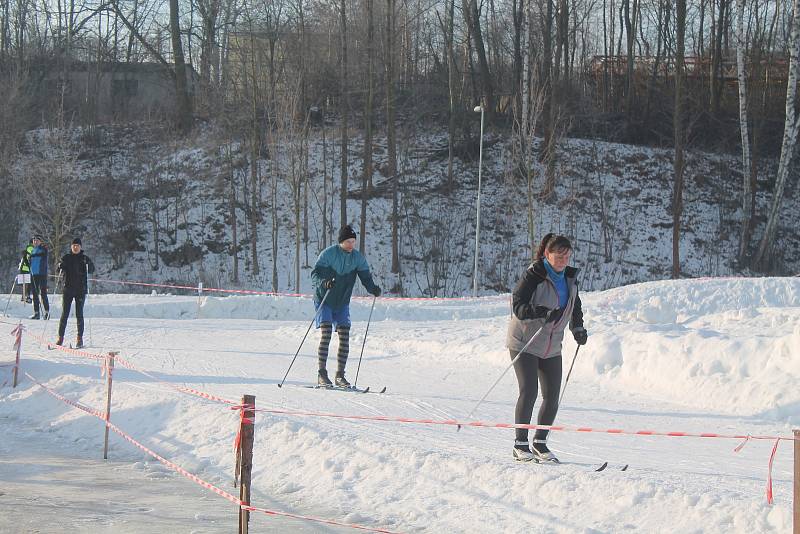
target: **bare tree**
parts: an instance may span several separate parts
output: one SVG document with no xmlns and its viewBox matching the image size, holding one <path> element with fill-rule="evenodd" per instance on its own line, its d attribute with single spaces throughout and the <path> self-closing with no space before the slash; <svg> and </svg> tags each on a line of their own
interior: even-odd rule
<svg viewBox="0 0 800 534">
<path fill-rule="evenodd" d="M 758 268 L 766 270 L 770 267 L 770 256 L 774 244 L 784 192 L 800 129 L 800 116 L 796 109 L 796 99 L 798 79 L 798 72 L 800 68 L 800 0 L 793 0 L 789 47 L 790 51 L 789 68 L 787 83 L 784 130 L 781 152 L 772 201 L 765 230 L 759 245 L 753 264 Z"/>
<path fill-rule="evenodd" d="M 187 71 L 185 63 L 181 38 L 181 30 L 179 21 L 178 0 L 169 0 L 170 20 L 170 27 L 176 86 L 177 114 L 176 122 L 180 131 L 185 133 L 191 130 L 193 121 L 192 116 L 192 106 L 188 91 L 187 76 Z"/>
<path fill-rule="evenodd" d="M 260 272 L 258 253 L 258 230 L 260 191 L 259 160 L 261 141 L 261 134 L 259 126 L 259 97 L 258 77 L 256 69 L 256 59 L 257 49 L 254 36 L 252 14 L 248 12 L 249 37 L 250 43 L 251 105 L 250 163 L 251 203 L 249 217 L 251 237 L 251 248 L 252 272 L 254 276 L 258 276 Z"/>
<path fill-rule="evenodd" d="M 340 180 L 340 226 L 347 224 L 347 204 L 348 182 L 349 167 L 348 162 L 348 147 L 349 143 L 348 136 L 349 101 L 348 67 L 347 63 L 348 59 L 347 52 L 347 0 L 342 0 L 339 9 L 341 26 L 340 24 L 341 42 L 340 74 L 341 122 L 341 157 Z"/>
<path fill-rule="evenodd" d="M 394 56 L 395 52 L 394 39 L 396 29 L 395 24 L 395 0 L 387 0 L 386 11 L 386 25 L 385 32 L 386 38 L 385 51 L 386 85 L 387 131 L 388 158 L 387 165 L 387 174 L 392 183 L 392 220 L 391 237 L 392 249 L 391 272 L 396 274 L 400 272 L 399 243 L 399 217 L 398 204 L 400 175 L 397 168 L 397 158 L 394 89 L 395 72 L 394 67 Z"/>
<path fill-rule="evenodd" d="M 67 130 L 63 127 L 45 130 L 37 144 L 42 151 L 39 160 L 22 170 L 24 208 L 34 228 L 48 237 L 54 251 L 62 251 L 69 237 L 91 212 L 91 187 L 89 181 L 82 176 L 76 163 L 78 151 L 69 143 Z"/>
<path fill-rule="evenodd" d="M 236 182 L 236 177 L 237 167 L 235 166 L 230 141 L 226 147 L 228 166 L 230 187 L 229 192 L 229 224 L 231 225 L 232 237 L 230 252 L 233 258 L 233 272 L 232 281 L 235 285 L 239 283 L 239 269 L 238 246 L 238 222 L 236 209 L 237 207 Z"/>
<path fill-rule="evenodd" d="M 365 253 L 366 241 L 367 201 L 372 189 L 372 174 L 373 170 L 372 151 L 373 104 L 374 92 L 374 6 L 372 1 L 365 1 L 367 21 L 367 38 L 366 42 L 367 64 L 367 90 L 364 115 L 364 126 L 365 132 L 363 164 L 363 175 L 361 197 L 361 214 L 359 247 L 361 254 Z"/>
<path fill-rule="evenodd" d="M 680 276 L 680 251 L 681 219 L 683 207 L 683 195 L 685 164 L 685 141 L 684 118 L 685 107 L 684 96 L 685 59 L 686 0 L 676 0 L 676 9 L 675 101 L 673 118 L 674 124 L 674 185 L 672 201 L 673 228 L 672 243 L 672 268 L 671 275 L 674 280 Z"/>
<path fill-rule="evenodd" d="M 737 36 L 736 45 L 739 110 L 739 119 L 742 148 L 742 173 L 743 177 L 742 200 L 742 226 L 740 239 L 739 256 L 740 261 L 744 260 L 748 252 L 751 238 L 755 215 L 755 193 L 756 171 L 751 160 L 748 114 L 747 83 L 747 74 L 745 68 L 745 57 L 746 47 L 744 21 L 745 0 L 737 0 Z"/>
<path fill-rule="evenodd" d="M 490 70 L 483 38 L 480 21 L 480 11 L 478 5 L 477 0 L 463 0 L 463 10 L 465 21 L 469 29 L 478 58 L 482 97 L 482 103 L 485 107 L 487 113 L 490 120 L 494 109 L 494 89 Z"/>
</svg>

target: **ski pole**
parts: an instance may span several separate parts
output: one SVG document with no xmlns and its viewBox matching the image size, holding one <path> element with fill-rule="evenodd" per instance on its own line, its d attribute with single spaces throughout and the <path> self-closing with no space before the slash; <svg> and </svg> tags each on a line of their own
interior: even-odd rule
<svg viewBox="0 0 800 534">
<path fill-rule="evenodd" d="M 543 330 L 545 323 L 536 331 L 530 339 L 517 354 L 510 364 L 502 373 L 468 414 L 465 419 L 469 419 L 502 379 L 509 369 L 511 369 L 516 362 L 530 345 L 539 335 Z M 457 431 L 460 431 L 461 425 L 457 425 Z"/>
<path fill-rule="evenodd" d="M 357 382 L 358 376 L 363 355 L 365 344 L 371 320 L 372 314 L 374 309 L 376 298 L 374 295 L 373 299 L 363 340 L 362 345 L 361 352 L 358 363 L 357 370 L 354 381 L 353 386 L 355 389 Z"/>
<path fill-rule="evenodd" d="M 8 308 L 15 288 L 17 279 L 15 275 L 11 290 L 8 297 L 3 316 L 8 316 L 7 313 Z"/>
<path fill-rule="evenodd" d="M 572 371 L 574 366 L 577 355 L 580 348 L 580 344 L 577 347 L 571 364 L 562 390 L 559 399 L 558 406 L 560 406 L 562 400 Z"/>
<path fill-rule="evenodd" d="M 325 301 L 330 292 L 330 289 L 327 289 L 325 294 L 304 336 L 282 380 L 278 385 L 279 389 L 283 385 L 293 365 L 310 330 L 317 318 L 321 312 Z"/>
<path fill-rule="evenodd" d="M 59 287 L 62 281 L 63 272 L 60 270 L 58 276 L 56 280 L 56 284 L 54 293 L 52 295 L 55 302 L 55 295 L 59 292 Z M 47 317 L 44 323 L 42 330 L 42 338 L 46 339 L 47 329 L 49 323 L 50 315 L 49 310 L 47 313 Z M 63 297 L 62 299 L 62 312 L 63 310 Z"/>
</svg>

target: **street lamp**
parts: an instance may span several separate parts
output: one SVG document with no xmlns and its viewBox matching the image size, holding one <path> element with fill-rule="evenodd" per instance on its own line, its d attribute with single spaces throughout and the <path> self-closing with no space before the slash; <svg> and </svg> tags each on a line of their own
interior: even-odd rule
<svg viewBox="0 0 800 534">
<path fill-rule="evenodd" d="M 479 172 L 478 179 L 477 202 L 477 210 L 475 236 L 475 257 L 473 283 L 473 297 L 478 297 L 478 272 L 479 250 L 480 213 L 481 189 L 482 167 L 482 152 L 484 121 L 484 109 L 483 105 L 479 105 L 474 108 L 474 112 L 481 112 L 481 124 L 479 150 Z"/>
</svg>

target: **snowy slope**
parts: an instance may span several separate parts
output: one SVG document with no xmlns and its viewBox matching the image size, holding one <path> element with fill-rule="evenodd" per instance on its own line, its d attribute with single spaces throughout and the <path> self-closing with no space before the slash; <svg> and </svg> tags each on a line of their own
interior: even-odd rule
<svg viewBox="0 0 800 534">
<path fill-rule="evenodd" d="M 512 430 L 397 423 L 260 413 L 257 417 L 254 486 L 265 507 L 404 532 L 787 532 L 791 530 L 791 443 L 780 443 L 773 469 L 775 505 L 767 505 L 764 490 L 771 442 L 752 440 L 736 454 L 737 440 L 553 432 L 550 445 L 566 463 L 559 467 L 514 464 L 511 458 Z M 315 380 L 317 336 L 310 335 L 283 389 L 276 388 L 309 324 L 311 304 L 307 299 L 252 297 L 204 298 L 157 295 L 106 295 L 89 297 L 91 352 L 122 351 L 120 355 L 163 380 L 236 400 L 243 394 L 255 394 L 259 408 L 433 419 L 463 419 L 511 360 L 503 345 L 509 310 L 507 297 L 455 300 L 377 300 L 358 384 L 390 388 L 383 396 L 320 391 L 295 386 Z M 800 423 L 800 278 L 768 278 L 654 282 L 583 294 L 590 343 L 580 351 L 556 424 L 597 428 L 788 436 Z M 229 491 L 236 415 L 225 406 L 184 395 L 138 373 L 116 370 L 112 421 L 159 453 Z M 16 391 L 0 388 L 0 422 L 36 424 L 42 432 L 31 439 L 91 455 L 102 445 L 102 423 L 63 405 L 26 380 Z M 40 348 L 28 339 L 22 368 L 70 398 L 101 409 L 106 389 L 94 361 Z M 473 417 L 483 421 L 512 423 L 517 384 L 509 372 Z M 354 377 L 371 298 L 354 300 L 349 377 Z M 144 455 L 112 436 L 112 458 L 144 463 Z M 25 321 L 35 331 L 51 339 L 56 325 Z M 267 531 L 271 518 L 254 514 L 252 531 Z M 8 336 L 0 364 L 12 358 Z M 564 355 L 571 360 L 576 345 L 568 340 Z M 605 473 L 592 472 L 603 460 L 611 463 Z M 23 316 L 21 304 L 13 302 L 11 316 Z M 0 366 L 1 384 L 9 371 Z M 188 525 L 203 521 L 187 516 Z"/>
<path fill-rule="evenodd" d="M 76 173 L 102 193 L 94 200 L 92 214 L 75 229 L 98 268 L 98 277 L 155 282 L 203 282 L 208 287 L 234 287 L 229 189 L 232 174 L 237 185 L 238 277 L 241 287 L 286 291 L 295 291 L 295 236 L 301 234 L 299 291 L 310 291 L 310 270 L 322 247 L 334 240 L 340 221 L 339 149 L 323 142 L 321 128 L 310 130 L 307 191 L 303 188 L 303 228 L 295 228 L 287 141 L 279 141 L 268 159 L 259 160 L 261 181 L 257 250 L 261 273 L 253 275 L 248 210 L 250 200 L 246 145 L 233 143 L 235 170 L 230 169 L 227 134 L 208 124 L 185 142 L 157 143 L 162 134 L 143 124 L 98 127 L 104 144 L 100 147 L 82 145 L 80 129 L 71 130 L 66 154 L 45 129 L 29 132 L 30 152 L 21 154 L 14 171 L 20 176 L 43 159 L 83 155 L 74 163 Z M 670 277 L 672 258 L 672 151 L 582 139 L 564 139 L 560 146 L 555 195 L 546 202 L 535 196 L 531 209 L 535 243 L 548 231 L 562 232 L 574 241 L 574 263 L 581 268 L 581 287 L 593 290 Z M 376 193 L 369 198 L 366 211 L 366 252 L 376 280 L 390 294 L 409 296 L 463 296 L 471 293 L 474 260 L 478 161 L 454 159 L 455 189 L 444 188 L 447 174 L 447 131 L 415 125 L 400 129 L 399 253 L 402 273 L 391 273 L 391 187 L 386 175 L 385 140 L 377 136 L 374 157 Z M 740 268 L 737 259 L 741 218 L 741 184 L 738 157 L 688 151 L 680 246 L 681 272 L 689 277 L 754 274 Z M 482 295 L 510 291 L 531 254 L 526 181 L 517 176 L 510 139 L 503 132 L 488 132 L 485 139 L 481 193 L 480 269 L 479 290 Z M 782 204 L 774 255 L 775 273 L 790 275 L 800 272 L 800 239 L 795 222 L 800 198 L 788 190 Z M 363 141 L 354 131 L 349 152 L 351 166 L 347 218 L 360 232 Z M 775 162 L 765 160 L 756 192 L 757 213 L 764 215 L 773 201 L 770 189 Z M 544 168 L 535 161 L 533 192 L 543 190 Z M 328 208 L 329 239 L 323 237 L 322 207 Z M 23 228 L 18 242 L 20 250 L 34 228 Z M 120 286 L 100 284 L 97 291 L 117 292 Z M 755 241 L 763 234 L 763 216 L 754 230 Z M 153 209 L 157 214 L 159 243 L 156 248 Z M 277 272 L 277 286 L 272 283 L 273 263 Z"/>
</svg>

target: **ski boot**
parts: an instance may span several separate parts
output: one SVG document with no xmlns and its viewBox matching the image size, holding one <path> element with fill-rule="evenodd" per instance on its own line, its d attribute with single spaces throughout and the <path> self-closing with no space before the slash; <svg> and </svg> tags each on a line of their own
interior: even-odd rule
<svg viewBox="0 0 800 534">
<path fill-rule="evenodd" d="M 75 349 L 80 349 L 84 348 L 84 345 L 83 340 L 81 336 L 78 336 L 76 339 Z"/>
<path fill-rule="evenodd" d="M 318 372 L 318 385 L 322 387 L 332 387 L 333 383 L 331 382 L 325 369 L 320 369 Z"/>
<path fill-rule="evenodd" d="M 538 462 L 535 455 L 531 452 L 528 446 L 528 441 L 516 441 L 513 450 L 513 456 L 516 461 L 521 462 L 527 462 L 531 461 Z"/>
<path fill-rule="evenodd" d="M 345 379 L 344 374 L 345 373 L 337 373 L 335 379 L 335 385 L 338 387 L 346 388 L 350 388 L 351 384 Z"/>
<path fill-rule="evenodd" d="M 541 463 L 552 463 L 557 464 L 561 462 L 558 459 L 549 449 L 546 445 L 546 440 L 534 439 L 531 451 L 536 457 L 537 461 Z"/>
</svg>

